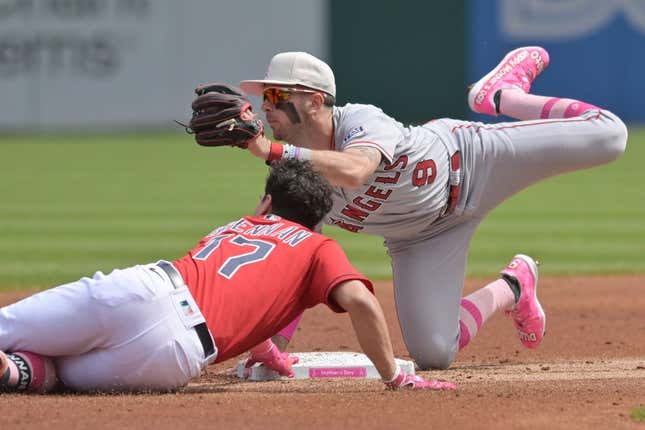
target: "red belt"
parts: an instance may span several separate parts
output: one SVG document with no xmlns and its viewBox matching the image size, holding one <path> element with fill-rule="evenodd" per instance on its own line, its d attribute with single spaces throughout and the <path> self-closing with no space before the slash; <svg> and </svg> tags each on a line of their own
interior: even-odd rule
<svg viewBox="0 0 645 430">
<path fill-rule="evenodd" d="M 440 217 L 445 217 L 451 214 L 457 206 L 459 199 L 461 189 L 460 166 L 460 152 L 456 151 L 450 158 L 449 190 L 448 199 L 445 207 Z"/>
</svg>

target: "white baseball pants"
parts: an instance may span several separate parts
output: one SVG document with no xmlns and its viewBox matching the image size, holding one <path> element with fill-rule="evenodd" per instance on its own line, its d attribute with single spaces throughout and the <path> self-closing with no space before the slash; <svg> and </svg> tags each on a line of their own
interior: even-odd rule
<svg viewBox="0 0 645 430">
<path fill-rule="evenodd" d="M 190 379 L 198 377 L 206 363 L 203 347 L 193 327 L 205 320 L 197 308 L 187 317 L 180 304 L 186 300 L 187 288 L 176 290 L 165 273 L 152 263 L 114 271 L 108 275 L 98 272 L 91 278 L 85 278 L 42 292 L 0 309 L 0 351 L 29 351 L 54 358 L 59 380 L 66 386 L 76 390 L 88 391 L 172 390 L 186 385 Z"/>
</svg>

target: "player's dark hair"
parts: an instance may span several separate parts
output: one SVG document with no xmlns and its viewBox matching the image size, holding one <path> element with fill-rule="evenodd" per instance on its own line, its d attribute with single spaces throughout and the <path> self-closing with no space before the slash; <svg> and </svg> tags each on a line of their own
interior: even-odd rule
<svg viewBox="0 0 645 430">
<path fill-rule="evenodd" d="M 323 93 L 323 97 L 324 97 L 323 101 L 323 105 L 327 106 L 328 107 L 333 107 L 335 104 L 335 99 L 332 95 L 325 93 Z"/>
<path fill-rule="evenodd" d="M 332 205 L 332 187 L 321 174 L 315 171 L 309 162 L 289 159 L 273 164 L 265 185 L 265 193 L 271 195 L 272 201 L 271 213 L 304 226 L 310 229 L 314 228 L 331 209 Z"/>
</svg>

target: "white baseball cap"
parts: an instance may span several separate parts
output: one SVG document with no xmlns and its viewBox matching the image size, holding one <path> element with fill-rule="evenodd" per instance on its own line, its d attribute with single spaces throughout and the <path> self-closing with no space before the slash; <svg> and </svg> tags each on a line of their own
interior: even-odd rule
<svg viewBox="0 0 645 430">
<path fill-rule="evenodd" d="M 284 52 L 275 55 L 270 61 L 265 78 L 261 80 L 245 80 L 240 83 L 240 87 L 243 92 L 252 95 L 261 96 L 264 88 L 271 85 L 282 86 L 289 86 L 298 85 L 324 92 L 334 97 L 336 94 L 336 89 L 334 75 L 331 69 L 326 63 L 310 54 L 303 52 Z"/>
</svg>

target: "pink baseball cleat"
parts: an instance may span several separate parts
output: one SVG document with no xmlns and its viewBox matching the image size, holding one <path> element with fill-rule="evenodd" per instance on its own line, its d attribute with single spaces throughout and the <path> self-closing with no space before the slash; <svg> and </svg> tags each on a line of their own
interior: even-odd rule
<svg viewBox="0 0 645 430">
<path fill-rule="evenodd" d="M 516 89 L 528 93 L 532 83 L 541 72 L 549 66 L 549 54 L 544 48 L 536 46 L 518 48 L 508 53 L 496 67 L 471 87 L 468 94 L 468 103 L 471 110 L 479 113 L 496 116 L 500 113 L 495 100 L 495 94 L 501 89 Z"/>
<path fill-rule="evenodd" d="M 518 301 L 511 309 L 507 311 L 507 314 L 512 317 L 521 342 L 528 348 L 534 348 L 538 346 L 542 339 L 545 333 L 546 321 L 546 316 L 537 298 L 536 292 L 538 279 L 538 263 L 528 256 L 518 253 L 500 274 L 506 279 L 514 280 L 518 283 L 520 290 L 520 297 Z"/>
</svg>

